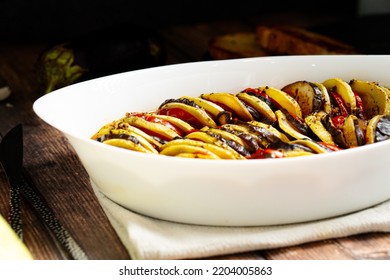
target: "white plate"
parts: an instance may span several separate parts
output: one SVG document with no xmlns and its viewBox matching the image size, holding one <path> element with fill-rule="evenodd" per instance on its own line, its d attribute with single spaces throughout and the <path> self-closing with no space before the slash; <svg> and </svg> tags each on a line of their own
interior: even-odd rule
<svg viewBox="0 0 390 280">
<path fill-rule="evenodd" d="M 248 160 L 244 161 L 187 159 L 145 154 L 126 150 L 99 143 L 89 139 L 102 125 L 124 116 L 125 112 L 154 110 L 166 99 L 185 95 L 196 96 L 206 92 L 237 92 L 245 88 L 267 85 L 281 87 L 291 82 L 302 80 L 321 82 L 329 78 L 339 77 L 347 81 L 354 78 L 358 79 L 376 81 L 383 85 L 390 85 L 390 55 L 367 55 L 337 56 L 300 56 L 268 57 L 191 63 L 166 66 L 123 73 L 75 84 L 50 93 L 37 100 L 33 107 L 37 115 L 49 124 L 63 132 L 73 146 L 91 178 L 105 195 L 120 204 L 136 212 L 162 219 L 186 223 L 209 225 L 244 226 L 271 225 L 309 221 L 341 215 L 372 206 L 390 198 L 388 175 L 390 163 L 390 141 L 383 142 L 329 154 L 272 160 Z"/>
</svg>

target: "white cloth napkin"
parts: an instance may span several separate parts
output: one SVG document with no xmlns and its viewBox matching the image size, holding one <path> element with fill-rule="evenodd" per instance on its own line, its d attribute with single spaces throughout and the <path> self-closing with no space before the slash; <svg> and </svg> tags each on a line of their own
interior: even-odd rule
<svg viewBox="0 0 390 280">
<path fill-rule="evenodd" d="M 368 232 L 385 232 L 390 231 L 390 200 L 384 202 L 373 207 L 347 215 L 318 221 L 286 225 L 251 227 L 221 227 L 190 225 L 165 221 L 144 216 L 133 212 L 115 203 L 98 190 L 95 184 L 91 182 L 92 186 L 99 201 L 107 216 L 130 255 L 132 259 L 144 260 L 193 259 L 265 249 L 284 247 L 316 241 Z"/>
</svg>

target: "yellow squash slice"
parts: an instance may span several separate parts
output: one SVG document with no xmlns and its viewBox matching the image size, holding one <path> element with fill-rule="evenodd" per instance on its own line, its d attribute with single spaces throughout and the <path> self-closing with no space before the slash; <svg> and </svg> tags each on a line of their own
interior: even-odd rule
<svg viewBox="0 0 390 280">
<path fill-rule="evenodd" d="M 302 118 L 302 112 L 301 108 L 299 104 L 295 99 L 285 92 L 279 89 L 273 87 L 265 86 L 264 87 L 260 87 L 259 89 L 264 92 L 275 101 L 282 107 L 287 110 L 290 114 L 299 118 Z"/>
<path fill-rule="evenodd" d="M 346 82 L 339 78 L 332 78 L 327 80 L 326 79 L 323 83 L 323 84 L 326 88 L 329 91 L 333 91 L 340 95 L 343 100 L 349 111 L 349 113 L 353 114 L 356 110 L 356 100 L 353 92 L 350 85 Z"/>
<path fill-rule="evenodd" d="M 363 103 L 365 112 L 368 119 L 370 119 L 376 115 L 390 114 L 390 96 L 387 92 L 385 88 L 380 86 L 374 82 L 365 81 L 353 79 L 349 83 L 353 91 L 358 94 L 361 99 Z"/>
</svg>

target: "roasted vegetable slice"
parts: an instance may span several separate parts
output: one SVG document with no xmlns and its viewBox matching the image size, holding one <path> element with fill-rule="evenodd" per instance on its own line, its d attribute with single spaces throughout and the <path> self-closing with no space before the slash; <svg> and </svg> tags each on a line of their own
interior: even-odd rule
<svg viewBox="0 0 390 280">
<path fill-rule="evenodd" d="M 295 99 L 298 103 L 301 109 L 303 118 L 311 113 L 316 112 L 322 109 L 323 105 L 323 94 L 321 90 L 318 86 L 313 83 L 306 81 L 298 81 L 287 85 L 282 88 L 281 90 L 287 93 Z"/>
<path fill-rule="evenodd" d="M 333 78 L 326 80 L 322 83 L 327 89 L 330 94 L 335 95 L 339 95 L 345 104 L 346 105 L 347 113 L 351 114 L 355 114 L 356 110 L 356 101 L 355 96 L 349 84 L 341 79 L 339 78 Z"/>
<path fill-rule="evenodd" d="M 271 124 L 275 123 L 277 120 L 276 116 L 274 112 L 269 105 L 260 98 L 258 96 L 244 92 L 241 92 L 237 94 L 238 98 L 253 108 L 261 114 L 266 121 L 267 122 Z M 261 122 L 262 119 L 257 120 Z"/>
<path fill-rule="evenodd" d="M 198 105 L 198 106 L 202 108 L 214 118 L 217 118 L 224 110 L 223 108 L 215 103 L 208 101 L 208 100 L 197 97 L 184 96 L 180 98 L 182 99 L 186 99 L 191 101 Z"/>
<path fill-rule="evenodd" d="M 294 140 L 289 143 L 296 144 L 297 144 L 308 147 L 309 148 L 314 152 L 319 154 L 324 153 L 332 152 L 332 150 L 327 147 L 319 142 L 309 139 L 302 139 L 298 140 Z"/>
<path fill-rule="evenodd" d="M 365 134 L 360 127 L 358 118 L 354 115 L 349 115 L 344 121 L 343 127 L 342 128 L 346 144 L 350 147 L 354 147 L 364 145 L 365 143 Z"/>
<path fill-rule="evenodd" d="M 274 126 L 264 123 L 256 121 L 251 121 L 249 123 L 255 126 L 262 127 L 268 130 L 276 136 L 282 141 L 287 143 L 287 142 L 291 141 L 290 140 L 287 135 L 282 132 L 274 127 Z"/>
<path fill-rule="evenodd" d="M 353 91 L 361 98 L 366 116 L 369 120 L 376 115 L 385 115 L 390 114 L 390 95 L 387 93 L 385 88 L 374 82 L 365 81 L 354 79 L 349 82 L 349 83 Z"/>
<path fill-rule="evenodd" d="M 173 130 L 165 125 L 160 123 L 152 122 L 148 121 L 141 117 L 137 116 L 129 116 L 124 119 L 124 121 L 131 125 L 139 128 L 148 134 L 156 136 L 166 140 L 171 140 L 175 138 L 181 136 L 174 130 Z"/>
<path fill-rule="evenodd" d="M 204 126 L 216 127 L 217 125 L 214 120 L 210 117 L 204 109 L 199 107 L 195 107 L 184 103 L 172 101 L 173 102 L 167 102 L 163 104 L 159 108 L 157 112 L 159 114 L 172 116 L 183 120 L 187 122 L 192 126 L 196 128 L 201 128 Z"/>
<path fill-rule="evenodd" d="M 247 151 L 243 152 L 245 148 L 237 143 L 234 144 L 230 141 L 216 134 L 211 134 L 204 131 L 196 131 L 186 135 L 186 139 L 189 139 L 196 140 L 222 147 L 223 148 L 230 151 L 237 159 L 241 158 L 248 153 Z"/>
<path fill-rule="evenodd" d="M 328 114 L 324 111 L 320 111 L 315 113 L 314 113 L 305 117 L 305 121 L 308 125 L 313 133 L 322 141 L 328 144 L 335 145 L 333 138 L 331 134 L 325 127 L 323 121 L 324 123 L 325 118 Z"/>
<path fill-rule="evenodd" d="M 305 134 L 303 134 L 292 124 L 288 120 L 286 114 L 281 111 L 282 110 L 278 110 L 275 112 L 278 119 L 278 124 L 281 129 L 287 134 L 296 139 L 304 139 L 311 138 Z"/>
<path fill-rule="evenodd" d="M 390 115 L 377 115 L 370 120 L 367 126 L 366 137 L 368 145 L 376 142 L 379 142 L 390 139 Z"/>
<path fill-rule="evenodd" d="M 160 154 L 165 155 L 174 156 L 179 155 L 184 153 L 187 154 L 196 154 L 205 155 L 208 157 L 216 159 L 237 159 L 234 153 L 229 150 L 223 148 L 213 144 L 207 143 L 201 141 L 189 139 L 175 139 L 163 145 L 161 148 Z"/>
<path fill-rule="evenodd" d="M 315 85 L 321 90 L 322 94 L 322 101 L 323 103 L 322 110 L 327 113 L 331 113 L 331 102 L 329 94 L 327 88 L 321 83 L 315 82 L 311 82 Z"/>
<path fill-rule="evenodd" d="M 272 87 L 267 86 L 263 87 L 258 88 L 268 95 L 273 100 L 278 103 L 280 107 L 286 109 L 290 114 L 299 118 L 302 118 L 302 112 L 301 108 L 298 103 L 295 99 L 285 92 L 279 89 Z"/>
<path fill-rule="evenodd" d="M 214 102 L 219 105 L 223 107 L 224 109 L 233 113 L 241 119 L 245 121 L 253 120 L 254 119 L 250 112 L 249 113 L 248 109 L 242 101 L 240 101 L 236 95 L 231 93 L 204 93 L 206 94 L 201 94 L 201 98 Z"/>
</svg>

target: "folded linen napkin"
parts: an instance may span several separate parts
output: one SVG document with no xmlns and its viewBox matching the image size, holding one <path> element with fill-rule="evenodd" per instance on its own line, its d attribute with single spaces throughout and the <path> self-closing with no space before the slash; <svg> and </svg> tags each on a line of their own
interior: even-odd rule
<svg viewBox="0 0 390 280">
<path fill-rule="evenodd" d="M 193 259 L 265 249 L 277 248 L 301 244 L 309 242 L 370 232 L 385 232 L 390 231 L 390 199 L 373 207 L 343 216 L 310 222 L 285 225 L 250 227 L 231 227 L 190 225 L 160 220 L 135 213 L 117 204 L 108 198 L 91 182 L 94 191 L 110 222 L 129 253 L 132 259 L 144 260 Z"/>
</svg>

